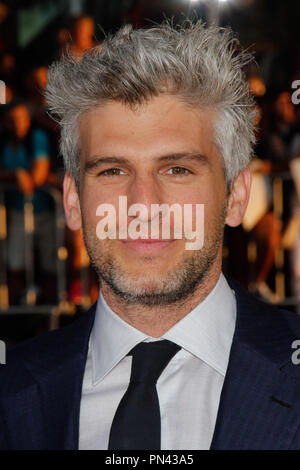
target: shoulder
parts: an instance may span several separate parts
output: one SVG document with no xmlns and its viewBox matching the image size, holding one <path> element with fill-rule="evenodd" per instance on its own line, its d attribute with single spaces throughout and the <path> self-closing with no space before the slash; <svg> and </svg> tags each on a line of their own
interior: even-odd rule
<svg viewBox="0 0 300 470">
<path fill-rule="evenodd" d="M 279 304 L 274 304 L 268 303 L 258 298 L 244 289 L 238 282 L 231 279 L 232 278 L 227 278 L 227 282 L 235 293 L 238 309 L 246 312 L 257 319 L 261 319 L 261 321 L 270 321 L 276 323 L 276 319 L 286 322 L 293 329 L 300 332 L 300 316 L 293 311 L 285 309 L 283 305 Z"/>
<path fill-rule="evenodd" d="M 48 332 L 32 338 L 26 340 L 16 345 L 8 351 L 8 357 L 7 364 L 11 363 L 17 359 L 25 357 L 29 359 L 34 357 L 36 353 L 44 355 L 48 353 L 54 348 L 61 348 L 65 342 L 66 339 L 71 336 L 72 332 L 76 326 L 77 322 L 82 319 L 77 319 L 68 325 L 58 329 L 54 330 Z"/>
<path fill-rule="evenodd" d="M 6 360 L 6 364 L 0 366 L 0 396 L 23 389 L 32 384 L 34 376 L 42 376 L 59 367 L 71 360 L 77 355 L 83 358 L 87 352 L 89 338 L 94 318 L 95 309 L 91 307 L 90 311 L 77 319 L 69 325 L 64 327 L 41 335 L 30 339 L 19 344 L 7 352 Z"/>
<path fill-rule="evenodd" d="M 234 340 L 247 347 L 248 350 L 260 354 L 261 357 L 268 357 L 270 361 L 282 365 L 291 363 L 291 358 L 293 351 L 293 345 L 296 340 L 300 340 L 300 316 L 294 312 L 282 308 L 278 305 L 274 305 L 266 303 L 258 299 L 244 290 L 239 284 L 227 278 L 229 284 L 235 293 L 237 305 L 237 315 Z M 300 378 L 300 368 L 297 368 L 297 374 Z"/>
</svg>

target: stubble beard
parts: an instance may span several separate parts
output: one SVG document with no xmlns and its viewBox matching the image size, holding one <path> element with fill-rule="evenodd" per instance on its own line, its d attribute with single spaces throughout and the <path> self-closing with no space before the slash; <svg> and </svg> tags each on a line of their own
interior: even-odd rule
<svg viewBox="0 0 300 470">
<path fill-rule="evenodd" d="M 162 275 L 157 274 L 147 275 L 147 262 L 151 262 L 151 256 L 147 256 L 139 274 L 135 276 L 123 269 L 113 253 L 110 243 L 99 241 L 95 234 L 89 233 L 83 221 L 83 233 L 86 247 L 92 264 L 98 276 L 100 285 L 104 281 L 120 301 L 130 304 L 150 307 L 171 305 L 184 300 L 193 294 L 199 285 L 204 282 L 217 257 L 221 243 L 222 245 L 227 207 L 227 200 L 225 200 L 222 209 L 213 222 L 213 226 L 206 235 L 204 246 L 199 250 L 186 250 L 182 260 L 175 265 L 172 270 Z"/>
</svg>

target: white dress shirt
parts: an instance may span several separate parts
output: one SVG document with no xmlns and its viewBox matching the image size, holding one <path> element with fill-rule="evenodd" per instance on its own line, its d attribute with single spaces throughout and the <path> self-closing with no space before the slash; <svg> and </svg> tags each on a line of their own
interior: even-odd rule
<svg viewBox="0 0 300 470">
<path fill-rule="evenodd" d="M 228 363 L 236 319 L 236 304 L 234 292 L 230 288 L 222 273 L 217 284 L 207 297 L 187 315 L 170 329 L 160 338 L 152 338 L 131 326 L 123 320 L 109 308 L 101 292 L 98 299 L 94 324 L 91 334 L 83 383 L 80 414 L 79 449 L 107 449 L 111 424 L 118 405 L 128 386 L 131 370 L 131 356 L 126 355 L 134 346 L 143 341 L 167 339 L 183 347 L 167 365 L 158 380 L 157 385 L 161 416 L 161 450 L 202 450 L 209 449 L 213 435 L 219 405 L 220 395 Z"/>
</svg>

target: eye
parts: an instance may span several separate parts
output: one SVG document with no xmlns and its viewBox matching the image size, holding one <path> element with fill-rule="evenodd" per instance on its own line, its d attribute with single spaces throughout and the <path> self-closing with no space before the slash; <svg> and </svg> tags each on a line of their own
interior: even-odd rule
<svg viewBox="0 0 300 470">
<path fill-rule="evenodd" d="M 121 171 L 124 174 L 123 170 L 122 170 L 118 168 L 111 168 L 106 170 L 105 170 L 99 173 L 99 176 L 117 176 L 121 175 Z"/>
<path fill-rule="evenodd" d="M 181 176 L 191 173 L 189 170 L 183 167 L 176 166 L 169 169 L 167 173 L 169 173 L 171 171 L 173 175 L 178 176 L 176 175 Z"/>
</svg>

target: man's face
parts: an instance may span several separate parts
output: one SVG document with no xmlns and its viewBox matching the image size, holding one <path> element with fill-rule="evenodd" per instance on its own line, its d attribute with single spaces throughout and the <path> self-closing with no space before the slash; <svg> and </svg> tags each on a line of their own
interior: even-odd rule
<svg viewBox="0 0 300 470">
<path fill-rule="evenodd" d="M 222 160 L 213 141 L 213 122 L 216 117 L 211 110 L 195 110 L 184 104 L 176 97 L 161 95 L 135 110 L 118 102 L 111 102 L 83 114 L 80 126 L 82 168 L 80 186 L 80 198 L 70 212 L 70 208 L 77 197 L 74 183 L 69 176 L 65 182 L 65 204 L 69 226 L 76 229 L 82 224 L 85 241 L 90 258 L 100 277 L 118 297 L 126 301 L 143 305 L 165 305 L 185 298 L 193 292 L 206 276 L 210 275 L 212 271 L 221 271 L 221 248 L 227 203 L 226 188 Z M 128 208 L 134 203 L 144 204 L 148 210 L 148 218 L 140 217 L 143 224 L 151 225 L 151 204 L 179 204 L 183 208 L 185 204 L 193 204 L 193 216 L 197 204 L 204 204 L 204 247 L 197 250 L 186 250 L 187 239 L 171 239 L 163 243 L 112 239 L 99 240 L 96 234 L 96 228 L 99 218 L 95 213 L 99 204 L 108 203 L 116 207 L 117 235 L 119 215 L 119 196 L 126 196 Z M 133 218 L 128 216 L 127 223 Z"/>
<path fill-rule="evenodd" d="M 25 138 L 29 132 L 31 123 L 30 118 L 29 112 L 26 106 L 21 104 L 16 106 L 10 111 L 9 117 L 11 121 L 11 125 L 13 130 L 16 137 L 21 140 Z"/>
</svg>

